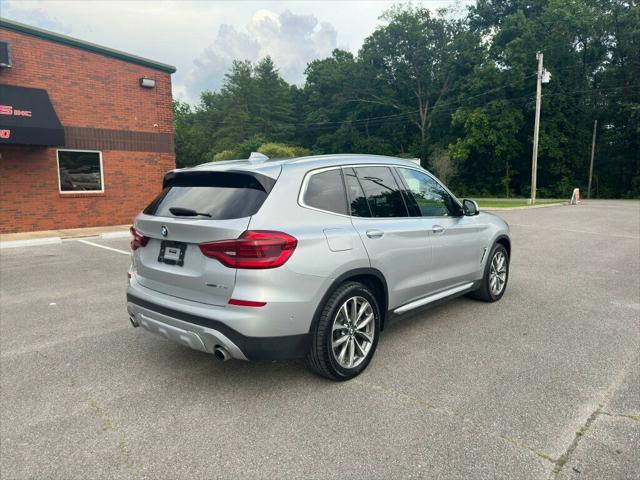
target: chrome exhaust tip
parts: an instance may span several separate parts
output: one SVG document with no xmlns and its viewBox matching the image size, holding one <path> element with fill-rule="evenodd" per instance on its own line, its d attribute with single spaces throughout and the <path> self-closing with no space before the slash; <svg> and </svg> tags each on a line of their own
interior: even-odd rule
<svg viewBox="0 0 640 480">
<path fill-rule="evenodd" d="M 131 323 L 134 328 L 135 328 L 139 327 L 139 325 L 135 320 L 133 316 L 129 316 L 130 323 Z"/>
<path fill-rule="evenodd" d="M 214 350 L 214 357 L 220 361 L 226 361 L 230 359 L 231 357 L 228 351 L 224 348 L 220 346 L 216 346 Z"/>
</svg>

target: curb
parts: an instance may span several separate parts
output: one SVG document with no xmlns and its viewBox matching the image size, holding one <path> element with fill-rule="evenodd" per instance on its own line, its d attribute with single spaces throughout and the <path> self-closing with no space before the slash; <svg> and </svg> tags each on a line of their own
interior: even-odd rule
<svg viewBox="0 0 640 480">
<path fill-rule="evenodd" d="M 8 241 L 0 242 L 0 249 L 5 249 L 21 247 L 38 246 L 44 245 L 59 244 L 63 243 L 61 237 L 46 237 L 44 238 L 21 240 Z"/>
<path fill-rule="evenodd" d="M 105 239 L 109 239 L 124 238 L 131 237 L 131 233 L 127 230 L 125 231 L 107 232 L 100 234 L 100 238 Z"/>
</svg>

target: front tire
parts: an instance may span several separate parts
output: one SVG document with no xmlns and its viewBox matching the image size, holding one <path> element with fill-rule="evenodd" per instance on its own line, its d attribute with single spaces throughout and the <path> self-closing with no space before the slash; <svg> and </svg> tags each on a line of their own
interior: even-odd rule
<svg viewBox="0 0 640 480">
<path fill-rule="evenodd" d="M 509 275 L 509 258 L 507 250 L 503 245 L 496 243 L 492 248 L 485 267 L 484 275 L 479 288 L 471 294 L 472 297 L 487 302 L 494 302 L 501 299 L 506 289 Z"/>
<path fill-rule="evenodd" d="M 358 375 L 366 368 L 374 354 L 379 336 L 381 316 L 377 300 L 369 288 L 359 282 L 346 282 L 336 289 L 323 307 L 315 329 L 312 333 L 312 345 L 306 360 L 307 366 L 318 375 L 336 381 L 348 380 Z"/>
</svg>

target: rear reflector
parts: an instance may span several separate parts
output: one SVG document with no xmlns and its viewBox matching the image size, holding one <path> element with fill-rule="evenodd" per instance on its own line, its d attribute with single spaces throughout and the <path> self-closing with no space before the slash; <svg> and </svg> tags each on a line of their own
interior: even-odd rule
<svg viewBox="0 0 640 480">
<path fill-rule="evenodd" d="M 133 238 L 130 245 L 132 250 L 137 250 L 138 248 L 146 246 L 149 240 L 149 238 L 143 235 L 132 226 L 130 229 L 130 233 L 132 234 Z"/>
<path fill-rule="evenodd" d="M 260 302 L 244 300 L 234 299 L 233 298 L 228 301 L 229 306 L 230 305 L 242 306 L 253 307 L 261 307 L 266 305 L 266 302 Z"/>
<path fill-rule="evenodd" d="M 200 244 L 199 248 L 205 256 L 216 259 L 229 268 L 249 269 L 266 269 L 280 267 L 291 257 L 297 245 L 297 239 L 285 233 L 273 231 L 255 231 L 247 230 L 238 239 L 218 241 Z"/>
</svg>

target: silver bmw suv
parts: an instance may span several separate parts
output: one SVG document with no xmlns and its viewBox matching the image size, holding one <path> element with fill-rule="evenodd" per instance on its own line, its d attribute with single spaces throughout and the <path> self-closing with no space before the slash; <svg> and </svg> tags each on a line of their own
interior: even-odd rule
<svg viewBox="0 0 640 480">
<path fill-rule="evenodd" d="M 366 155 L 329 155 L 280 160 L 253 157 L 248 160 L 219 162 L 170 171 L 164 178 L 162 191 L 137 217 L 132 228 L 132 259 L 127 296 L 128 311 L 131 323 L 192 348 L 213 354 L 219 359 L 263 360 L 305 358 L 308 366 L 317 373 L 333 380 L 348 380 L 364 370 L 373 357 L 381 331 L 393 319 L 464 293 L 488 302 L 500 300 L 507 285 L 511 247 L 508 225 L 499 217 L 480 211 L 473 200 L 458 201 L 435 177 L 410 161 L 389 157 Z"/>
</svg>

